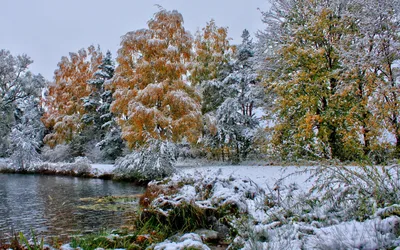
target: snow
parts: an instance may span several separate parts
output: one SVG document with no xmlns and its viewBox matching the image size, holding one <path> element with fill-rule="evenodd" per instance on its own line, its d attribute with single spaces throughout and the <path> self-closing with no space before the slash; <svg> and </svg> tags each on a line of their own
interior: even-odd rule
<svg viewBox="0 0 400 250">
<path fill-rule="evenodd" d="M 220 168 L 221 172 L 220 177 L 227 178 L 231 176 L 241 178 L 248 178 L 255 182 L 259 187 L 265 189 L 286 177 L 285 183 L 290 183 L 294 182 L 300 185 L 305 189 L 309 188 L 311 185 L 311 183 L 306 181 L 309 176 L 305 174 L 299 175 L 290 176 L 297 171 L 306 169 L 305 165 L 301 167 L 293 166 L 289 166 L 285 167 L 279 166 L 251 166 L 241 165 L 243 166 L 236 165 L 214 166 L 208 165 L 210 166 L 186 167 L 179 168 L 179 172 L 187 174 L 194 174 L 195 172 L 199 172 L 205 174 L 211 174 Z"/>
<path fill-rule="evenodd" d="M 200 236 L 196 234 L 192 233 L 182 235 L 178 241 L 179 242 L 172 242 L 168 240 L 165 241 L 157 244 L 154 246 L 150 247 L 150 249 L 159 250 L 176 250 L 193 249 L 206 250 L 210 250 L 210 249 L 207 245 L 203 244 Z"/>
<path fill-rule="evenodd" d="M 155 199 L 152 203 L 163 214 L 168 215 L 170 205 L 178 205 L 183 202 L 192 202 L 203 208 L 214 208 L 230 204 L 236 205 L 241 214 L 249 214 L 247 225 L 243 228 L 243 221 L 233 221 L 232 226 L 239 228 L 240 235 L 233 242 L 242 245 L 244 249 L 313 249 L 317 248 L 336 249 L 379 249 L 400 246 L 400 239 L 397 235 L 396 229 L 400 223 L 399 210 L 400 205 L 394 204 L 383 209 L 378 209 L 371 217 L 364 221 L 342 220 L 338 217 L 330 218 L 326 207 L 319 206 L 304 214 L 298 214 L 298 220 L 283 215 L 286 210 L 298 205 L 301 200 L 308 198 L 309 190 L 315 182 L 308 180 L 310 173 L 303 171 L 314 167 L 251 165 L 228 165 L 218 166 L 209 164 L 200 165 L 186 165 L 180 161 L 177 173 L 166 184 L 154 183 L 149 184 L 164 185 L 168 186 L 180 183 L 185 183 L 176 194 L 161 196 Z M 169 240 L 153 245 L 151 249 L 185 249 L 191 247 L 198 249 L 209 249 L 196 234 L 190 233 L 173 242 Z M 115 167 L 110 164 L 91 164 L 91 171 L 96 174 L 103 173 L 112 173 Z M 282 195 L 279 201 L 283 204 L 273 205 L 266 209 L 265 201 L 271 195 Z M 6 163 L 7 159 L 0 159 L 0 163 Z M 276 201 L 273 196 L 266 201 Z M 269 241 L 259 240 L 263 237 Z M 295 213 L 301 210 L 292 209 Z M 64 246 L 64 250 L 68 250 L 68 246 Z"/>
<path fill-rule="evenodd" d="M 111 173 L 113 171 L 114 167 L 114 165 L 112 164 L 91 164 L 92 170 L 97 172 L 100 173 L 104 174 L 107 173 Z"/>
</svg>

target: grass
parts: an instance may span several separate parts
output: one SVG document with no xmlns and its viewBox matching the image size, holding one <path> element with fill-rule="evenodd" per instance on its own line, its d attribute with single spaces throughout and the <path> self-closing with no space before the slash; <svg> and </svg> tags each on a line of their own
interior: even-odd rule
<svg viewBox="0 0 400 250">
<path fill-rule="evenodd" d="M 6 250 L 10 249 L 17 250 L 50 250 L 50 247 L 45 245 L 44 243 L 44 239 L 42 238 L 39 240 L 37 236 L 35 234 L 33 230 L 31 230 L 31 238 L 29 241 L 27 238 L 23 233 L 14 234 L 14 235 L 8 242 L 4 240 L 0 242 L 0 250 Z"/>
</svg>

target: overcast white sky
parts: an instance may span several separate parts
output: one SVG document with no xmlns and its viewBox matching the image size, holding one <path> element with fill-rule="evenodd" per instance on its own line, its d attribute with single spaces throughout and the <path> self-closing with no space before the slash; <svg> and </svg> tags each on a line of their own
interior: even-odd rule
<svg viewBox="0 0 400 250">
<path fill-rule="evenodd" d="M 13 55 L 25 53 L 33 59 L 34 63 L 30 66 L 30 70 L 35 73 L 40 73 L 50 81 L 53 77 L 53 73 L 61 57 L 77 51 L 81 48 L 99 44 L 103 51 L 110 50 L 115 58 L 120 42 L 120 37 L 130 31 L 147 27 L 146 23 L 158 9 L 154 4 L 159 4 L 168 10 L 176 9 L 183 15 L 186 29 L 194 34 L 197 29 L 204 27 L 206 23 L 213 18 L 218 26 L 229 26 L 229 36 L 233 39 L 233 43 L 239 43 L 241 32 L 246 28 L 253 34 L 259 29 L 263 28 L 260 11 L 257 9 L 268 10 L 268 0 L 134 0 L 9 0 L 0 0 L 0 49 L 10 50 Z"/>
</svg>

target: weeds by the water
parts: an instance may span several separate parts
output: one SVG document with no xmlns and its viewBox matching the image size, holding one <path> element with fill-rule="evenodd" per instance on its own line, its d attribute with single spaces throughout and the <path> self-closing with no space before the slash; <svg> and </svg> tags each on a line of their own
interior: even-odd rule
<svg viewBox="0 0 400 250">
<path fill-rule="evenodd" d="M 50 248 L 44 244 L 44 239 L 42 238 L 39 240 L 37 236 L 35 234 L 33 230 L 31 230 L 31 238 L 29 241 L 26 237 L 22 232 L 15 234 L 14 235 L 8 242 L 4 241 L 0 241 L 0 250 L 6 250 L 10 249 L 17 250 L 50 250 Z"/>
</svg>

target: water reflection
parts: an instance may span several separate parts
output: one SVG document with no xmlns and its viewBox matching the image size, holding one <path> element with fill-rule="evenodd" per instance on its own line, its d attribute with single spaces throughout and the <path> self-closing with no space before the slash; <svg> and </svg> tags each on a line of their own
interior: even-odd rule
<svg viewBox="0 0 400 250">
<path fill-rule="evenodd" d="M 144 189 L 129 183 L 120 183 L 106 180 L 48 176 L 26 175 L 0 174 L 0 238 L 8 233 L 21 231 L 29 235 L 31 228 L 40 235 L 48 237 L 55 236 L 65 237 L 69 234 L 91 232 L 97 232 L 104 228 L 117 228 L 127 223 L 129 216 L 127 211 L 95 211 L 79 209 L 78 206 L 84 204 L 79 198 L 107 196 L 110 195 L 131 195 L 141 193 Z"/>
</svg>

